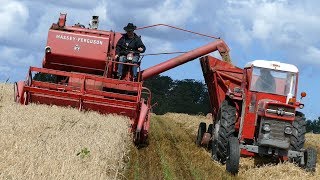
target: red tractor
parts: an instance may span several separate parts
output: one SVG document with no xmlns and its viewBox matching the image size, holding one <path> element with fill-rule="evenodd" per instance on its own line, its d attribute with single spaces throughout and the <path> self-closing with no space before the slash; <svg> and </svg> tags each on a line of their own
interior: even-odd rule
<svg viewBox="0 0 320 180">
<path fill-rule="evenodd" d="M 272 61 L 258 60 L 250 62 L 243 69 L 236 67 L 231 64 L 209 56 L 200 58 L 203 74 L 209 91 L 213 120 L 213 124 L 210 124 L 207 131 L 205 123 L 200 123 L 196 143 L 200 146 L 206 146 L 211 148 L 212 158 L 226 165 L 226 170 L 234 175 L 238 172 L 240 155 L 247 156 L 257 156 L 255 155 L 274 157 L 283 160 L 289 160 L 294 162 L 308 171 L 315 171 L 317 156 L 316 150 L 312 148 L 304 149 L 306 126 L 304 114 L 297 110 L 304 107 L 303 103 L 297 101 L 298 71 L 297 67 L 293 65 Z M 301 99 L 307 95 L 303 92 L 301 95 Z"/>
</svg>

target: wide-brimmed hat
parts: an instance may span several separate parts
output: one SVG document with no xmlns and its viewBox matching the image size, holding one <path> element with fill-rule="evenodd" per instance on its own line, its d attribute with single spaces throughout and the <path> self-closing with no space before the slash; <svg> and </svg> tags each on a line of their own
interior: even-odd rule
<svg viewBox="0 0 320 180">
<path fill-rule="evenodd" d="M 137 27 L 132 23 L 128 23 L 128 25 L 123 28 L 125 31 L 132 31 L 136 30 Z"/>
</svg>

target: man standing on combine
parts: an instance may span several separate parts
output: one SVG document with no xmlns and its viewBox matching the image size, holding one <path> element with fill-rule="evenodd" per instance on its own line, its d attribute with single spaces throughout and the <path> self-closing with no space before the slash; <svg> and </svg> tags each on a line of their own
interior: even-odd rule
<svg viewBox="0 0 320 180">
<path fill-rule="evenodd" d="M 128 25 L 123 28 L 126 32 L 119 40 L 116 46 L 116 54 L 115 58 L 117 59 L 119 56 L 119 62 L 120 62 L 124 63 L 128 61 L 127 59 L 127 55 L 131 52 L 133 52 L 133 58 L 132 63 L 137 64 L 138 64 L 139 58 L 140 58 L 139 54 L 145 52 L 146 48 L 141 39 L 138 35 L 134 33 L 134 30 L 136 30 L 136 26 L 132 23 L 128 23 Z M 123 64 L 118 63 L 118 78 L 121 79 L 122 77 Z M 132 68 L 133 74 L 134 81 L 137 77 L 137 66 L 133 66 Z"/>
</svg>

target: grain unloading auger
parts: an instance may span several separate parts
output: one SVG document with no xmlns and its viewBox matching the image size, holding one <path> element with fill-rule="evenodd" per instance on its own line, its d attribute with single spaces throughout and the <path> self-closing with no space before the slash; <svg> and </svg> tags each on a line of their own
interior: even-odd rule
<svg viewBox="0 0 320 180">
<path fill-rule="evenodd" d="M 128 70 L 124 74 L 123 79 L 119 80 L 117 76 L 117 66 L 119 62 L 115 60 L 115 45 L 122 35 L 118 32 L 98 30 L 98 17 L 94 16 L 90 28 L 85 28 L 82 24 L 77 24 L 73 26 L 66 26 L 66 14 L 60 14 L 58 22 L 53 24 L 49 30 L 47 44 L 45 48 L 45 54 L 42 65 L 42 68 L 30 67 L 26 80 L 15 83 L 14 90 L 14 98 L 15 102 L 26 105 L 30 103 L 37 103 L 62 106 L 69 106 L 83 110 L 91 110 L 103 113 L 113 113 L 123 115 L 130 118 L 130 130 L 133 134 L 135 144 L 145 143 L 148 136 L 150 120 L 151 98 L 151 93 L 147 88 L 143 87 L 143 80 L 147 79 L 163 72 L 214 51 L 219 50 L 220 53 L 227 61 L 229 57 L 227 45 L 222 40 L 218 40 L 147 69 L 139 72 L 137 81 L 133 81 L 130 68 L 136 64 L 124 63 Z"/>
</svg>

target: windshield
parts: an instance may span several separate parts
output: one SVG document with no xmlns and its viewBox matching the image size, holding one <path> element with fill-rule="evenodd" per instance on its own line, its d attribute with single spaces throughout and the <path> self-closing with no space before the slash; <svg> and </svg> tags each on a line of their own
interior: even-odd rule
<svg viewBox="0 0 320 180">
<path fill-rule="evenodd" d="M 254 67 L 253 69 L 251 85 L 250 91 L 256 91 L 268 93 L 277 94 L 287 96 L 288 94 L 295 95 L 296 79 L 296 73 L 290 72 L 280 71 L 276 70 L 257 67 Z"/>
</svg>

